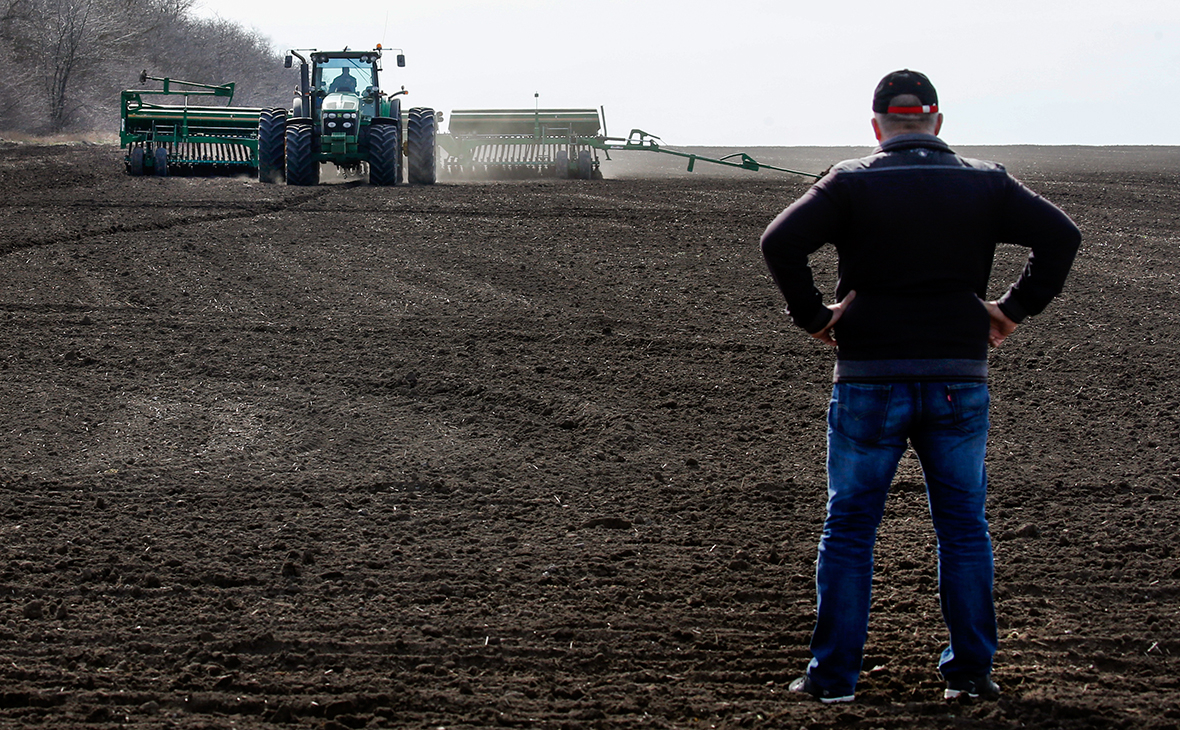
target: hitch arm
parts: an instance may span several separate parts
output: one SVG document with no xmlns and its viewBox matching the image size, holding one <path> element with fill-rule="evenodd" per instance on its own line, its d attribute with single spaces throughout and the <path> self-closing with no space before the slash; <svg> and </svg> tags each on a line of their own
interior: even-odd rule
<svg viewBox="0 0 1180 730">
<path fill-rule="evenodd" d="M 803 176 L 818 180 L 823 175 L 780 167 L 759 162 L 745 152 L 737 152 L 718 159 L 666 148 L 660 144 L 660 138 L 640 129 L 633 129 L 627 138 L 613 137 L 580 138 L 580 140 L 606 151 L 643 151 L 667 154 L 688 159 L 687 171 L 692 172 L 697 161 L 754 171 L 765 169 Z"/>
</svg>

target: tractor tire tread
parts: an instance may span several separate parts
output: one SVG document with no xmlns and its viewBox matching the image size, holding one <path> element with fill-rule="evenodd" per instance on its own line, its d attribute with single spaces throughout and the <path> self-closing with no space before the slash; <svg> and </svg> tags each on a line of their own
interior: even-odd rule
<svg viewBox="0 0 1180 730">
<path fill-rule="evenodd" d="M 285 155 L 287 116 L 287 110 L 280 108 L 262 109 L 259 122 L 258 145 L 258 181 L 266 183 L 275 183 L 282 182 L 285 176 Z"/>
<path fill-rule="evenodd" d="M 401 181 L 401 161 L 400 124 L 375 124 L 370 126 L 369 137 L 369 181 L 371 185 L 385 186 L 398 185 Z"/>
<path fill-rule="evenodd" d="M 434 109 L 422 107 L 410 108 L 408 113 L 407 128 L 408 181 L 412 184 L 431 185 L 435 183 L 437 174 L 436 148 L 437 123 Z"/>
<path fill-rule="evenodd" d="M 317 185 L 319 181 L 319 164 L 316 158 L 314 147 L 313 130 L 310 125 L 297 124 L 287 126 L 286 130 L 285 177 L 288 185 L 307 186 Z"/>
</svg>

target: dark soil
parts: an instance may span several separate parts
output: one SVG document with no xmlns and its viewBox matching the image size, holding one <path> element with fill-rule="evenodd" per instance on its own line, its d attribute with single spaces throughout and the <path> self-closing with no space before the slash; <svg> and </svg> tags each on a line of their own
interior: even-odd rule
<svg viewBox="0 0 1180 730">
<path fill-rule="evenodd" d="M 992 354 L 993 420 L 989 467 L 1002 641 L 995 675 L 1006 691 L 999 703 L 945 704 L 935 664 L 945 636 L 937 605 L 934 542 L 916 458 L 904 459 L 881 533 L 868 660 L 855 704 L 826 708 L 785 691 L 805 665 L 814 604 L 813 565 L 824 505 L 824 422 L 833 353 L 790 325 L 756 248 L 763 227 L 807 186 L 806 179 L 773 173 L 703 174 L 636 162 L 604 182 L 540 181 L 378 188 L 342 182 L 302 190 L 235 179 L 127 178 L 113 146 L 0 147 L 0 727 L 184 728 L 325 727 L 1176 728 L 1180 723 L 1180 384 L 1180 208 L 1180 149 L 999 148 L 999 157 L 1079 222 L 1086 241 L 1065 295 Z M 997 260 L 996 294 L 1018 273 L 1024 253 L 1005 246 Z M 803 169 L 822 169 L 846 154 L 811 150 Z M 829 289 L 834 261 L 827 251 L 816 262 Z"/>
</svg>

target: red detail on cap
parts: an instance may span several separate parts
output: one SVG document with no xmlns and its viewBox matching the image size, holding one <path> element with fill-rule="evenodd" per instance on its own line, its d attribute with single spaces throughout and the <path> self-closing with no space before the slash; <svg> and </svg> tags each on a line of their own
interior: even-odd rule
<svg viewBox="0 0 1180 730">
<path fill-rule="evenodd" d="M 901 107 L 895 106 L 891 106 L 887 108 L 887 113 L 892 114 L 929 114 L 938 112 L 938 107 L 935 103 L 934 105 L 912 106 Z"/>
</svg>

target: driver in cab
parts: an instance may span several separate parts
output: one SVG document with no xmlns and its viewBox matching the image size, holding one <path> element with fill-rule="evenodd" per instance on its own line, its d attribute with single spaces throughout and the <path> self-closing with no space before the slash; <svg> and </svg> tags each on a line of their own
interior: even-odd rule
<svg viewBox="0 0 1180 730">
<path fill-rule="evenodd" d="M 331 83 L 329 87 L 329 93 L 356 93 L 357 85 L 356 79 L 350 73 L 349 68 L 343 68 L 341 72 Z"/>
</svg>

